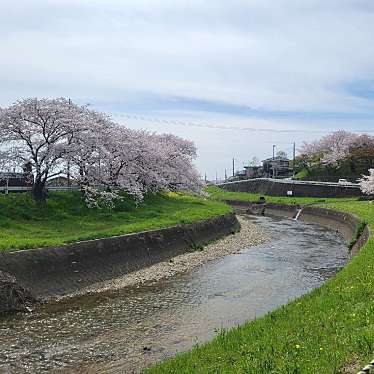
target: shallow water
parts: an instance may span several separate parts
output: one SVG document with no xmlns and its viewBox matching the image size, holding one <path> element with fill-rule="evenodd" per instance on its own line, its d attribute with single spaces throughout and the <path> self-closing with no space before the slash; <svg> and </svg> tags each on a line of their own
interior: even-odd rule
<svg viewBox="0 0 374 374">
<path fill-rule="evenodd" d="M 178 352 L 191 348 L 194 344 L 213 338 L 219 329 L 232 327 L 259 316 L 317 287 L 346 264 L 349 256 L 343 238 L 340 234 L 315 225 L 310 225 L 300 222 L 262 217 L 247 217 L 266 229 L 272 238 L 271 242 L 244 250 L 240 253 L 209 263 L 190 273 L 179 275 L 152 285 L 83 297 L 73 301 L 42 306 L 35 313 L 18 315 L 0 320 L 0 372 L 12 373 L 53 371 L 74 372 L 113 372 L 117 373 L 136 372 L 153 362 L 167 358 Z"/>
</svg>

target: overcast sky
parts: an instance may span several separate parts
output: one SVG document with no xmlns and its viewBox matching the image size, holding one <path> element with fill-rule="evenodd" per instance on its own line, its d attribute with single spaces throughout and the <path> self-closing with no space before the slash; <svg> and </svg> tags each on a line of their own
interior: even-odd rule
<svg viewBox="0 0 374 374">
<path fill-rule="evenodd" d="M 90 103 L 93 108 L 112 113 L 116 119 L 130 127 L 160 132 L 171 132 L 195 141 L 199 149 L 198 169 L 212 179 L 216 172 L 222 177 L 225 169 L 231 170 L 231 158 L 235 157 L 238 168 L 254 156 L 261 158 L 271 156 L 272 144 L 292 155 L 292 141 L 300 142 L 321 136 L 327 131 L 342 128 L 353 131 L 374 131 L 374 0 L 368 0 L 199 0 L 180 1 L 170 0 L 128 1 L 100 0 L 0 0 L 0 106 L 6 106 L 20 98 L 31 96 L 48 97 L 68 97 L 79 103 Z"/>
</svg>

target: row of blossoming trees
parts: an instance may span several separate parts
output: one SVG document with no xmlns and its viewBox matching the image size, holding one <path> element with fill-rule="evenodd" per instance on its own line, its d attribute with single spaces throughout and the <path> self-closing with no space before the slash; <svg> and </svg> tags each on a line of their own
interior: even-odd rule
<svg viewBox="0 0 374 374">
<path fill-rule="evenodd" d="M 113 206 L 124 192 L 140 201 L 149 193 L 154 193 L 165 190 L 172 191 L 201 191 L 201 180 L 193 165 L 193 161 L 196 156 L 196 149 L 193 143 L 173 135 L 167 134 L 160 135 L 143 131 L 132 130 L 116 123 L 107 115 L 91 110 L 85 106 L 78 106 L 63 98 L 53 99 L 29 99 L 21 100 L 10 106 L 0 110 L 0 169 L 7 170 L 17 168 L 27 163 L 31 166 L 34 177 L 33 196 L 38 200 L 46 200 L 46 183 L 49 178 L 68 172 L 80 185 L 89 206 Z"/>
<path fill-rule="evenodd" d="M 315 165 L 322 165 L 327 168 L 332 167 L 338 167 L 343 164 L 349 164 L 351 169 L 355 169 L 360 162 L 364 167 L 365 171 L 370 175 L 363 175 L 359 182 L 364 193 L 370 194 L 374 194 L 374 137 L 367 134 L 357 134 L 349 132 L 343 130 L 339 130 L 314 141 L 309 143 L 305 142 L 300 150 L 301 155 L 298 159 L 306 169 Z"/>
</svg>

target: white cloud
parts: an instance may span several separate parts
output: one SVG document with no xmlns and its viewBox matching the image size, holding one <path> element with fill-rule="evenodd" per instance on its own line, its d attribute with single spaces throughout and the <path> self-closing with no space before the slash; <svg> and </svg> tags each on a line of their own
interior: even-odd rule
<svg viewBox="0 0 374 374">
<path fill-rule="evenodd" d="M 247 106 L 264 110 L 277 111 L 373 113 L 373 100 L 354 96 L 344 88 L 353 82 L 374 80 L 374 50 L 371 46 L 374 33 L 374 3 L 370 0 L 278 0 L 236 0 L 224 1 L 204 0 L 176 1 L 168 0 L 108 1 L 90 0 L 2 0 L 0 4 L 0 83 L 0 105 L 6 105 L 22 96 L 67 96 L 79 101 L 114 102 L 130 103 L 137 96 L 141 102 L 142 96 L 167 97 L 182 97 Z M 279 127 L 279 122 L 273 121 L 268 126 Z M 360 124 L 351 122 L 352 130 Z M 227 118 L 220 117 L 219 121 L 226 123 Z M 201 118 L 206 119 L 203 113 L 197 113 Z M 210 114 L 210 120 L 219 120 Z M 283 120 L 282 126 L 290 125 Z M 331 122 L 330 126 L 341 126 Z"/>
<path fill-rule="evenodd" d="M 96 89 L 95 95 L 116 97 L 134 92 L 152 92 L 156 94 L 181 96 L 224 101 L 261 108 L 287 110 L 361 110 L 369 104 L 339 90 L 340 84 L 360 78 L 364 79 L 373 78 L 374 49 L 370 48 L 374 27 L 374 12 L 369 7 L 372 2 L 344 1 L 229 1 L 225 2 L 207 1 L 139 1 L 6 1 L 2 1 L 1 18 L 2 47 L 1 78 L 9 81 L 9 77 L 17 77 L 25 83 L 30 80 L 31 92 L 36 80 L 45 81 L 48 93 L 58 94 L 60 88 L 88 96 Z M 48 87 L 51 82 L 55 89 Z M 65 81 L 70 78 L 70 86 Z"/>
</svg>

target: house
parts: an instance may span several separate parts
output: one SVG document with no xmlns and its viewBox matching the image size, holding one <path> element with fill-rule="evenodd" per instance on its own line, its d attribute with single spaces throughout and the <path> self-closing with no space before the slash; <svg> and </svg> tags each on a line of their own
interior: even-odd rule
<svg viewBox="0 0 374 374">
<path fill-rule="evenodd" d="M 34 178 L 32 172 L 32 168 L 30 163 L 28 163 L 23 166 L 23 173 L 17 172 L 0 172 L 0 187 L 5 187 L 6 191 L 10 187 L 32 187 L 34 182 Z"/>
<path fill-rule="evenodd" d="M 262 161 L 263 165 L 263 172 L 265 177 L 272 178 L 287 178 L 292 176 L 293 175 L 293 171 L 290 167 L 290 161 L 287 157 L 283 156 L 276 156 Z"/>
<path fill-rule="evenodd" d="M 245 179 L 251 179 L 258 178 L 262 177 L 262 167 L 260 166 L 244 166 L 245 172 Z"/>
<path fill-rule="evenodd" d="M 69 178 L 63 175 L 59 175 L 57 176 L 52 178 L 48 180 L 46 184 L 48 189 L 48 187 L 77 187 L 78 185 L 74 178 L 69 177 L 71 178 Z"/>
<path fill-rule="evenodd" d="M 235 178 L 239 180 L 245 179 L 246 175 L 245 174 L 245 170 L 239 170 L 241 171 L 237 171 L 235 174 Z"/>
<path fill-rule="evenodd" d="M 263 176 L 262 166 L 244 166 L 244 170 L 240 170 L 236 172 L 234 177 L 232 177 L 228 178 L 228 181 L 233 181 L 251 179 L 264 177 Z"/>
<path fill-rule="evenodd" d="M 33 183 L 33 176 L 27 173 L 5 172 L 0 172 L 0 187 L 6 187 L 4 188 L 13 187 L 32 187 Z"/>
</svg>

